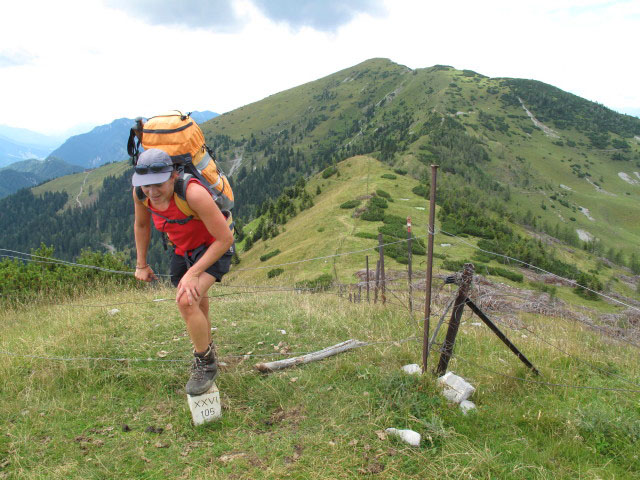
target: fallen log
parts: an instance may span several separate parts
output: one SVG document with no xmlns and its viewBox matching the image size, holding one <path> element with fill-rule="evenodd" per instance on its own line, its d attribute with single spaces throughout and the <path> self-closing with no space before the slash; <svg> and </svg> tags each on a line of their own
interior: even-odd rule
<svg viewBox="0 0 640 480">
<path fill-rule="evenodd" d="M 255 364 L 255 368 L 261 372 L 266 373 L 308 363 L 326 358 L 351 349 L 366 345 L 366 343 L 353 339 L 351 339 L 332 346 L 331 346 L 319 351 L 296 357 L 275 361 Z"/>
</svg>

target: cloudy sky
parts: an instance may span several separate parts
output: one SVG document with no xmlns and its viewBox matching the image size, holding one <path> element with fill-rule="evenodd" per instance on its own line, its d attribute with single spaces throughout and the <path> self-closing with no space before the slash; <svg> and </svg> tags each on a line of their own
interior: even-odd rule
<svg viewBox="0 0 640 480">
<path fill-rule="evenodd" d="M 413 69 L 442 64 L 473 70 L 492 77 L 516 77 L 537 79 L 625 113 L 640 115 L 640 63 L 637 59 L 640 1 L 560 0 L 487 0 L 483 1 L 373 0 L 22 0 L 2 3 L 0 11 L 0 124 L 54 134 L 78 125 L 99 125 L 121 117 L 149 116 L 170 109 L 228 111 L 286 89 L 311 81 L 374 57 L 385 57 Z"/>
</svg>

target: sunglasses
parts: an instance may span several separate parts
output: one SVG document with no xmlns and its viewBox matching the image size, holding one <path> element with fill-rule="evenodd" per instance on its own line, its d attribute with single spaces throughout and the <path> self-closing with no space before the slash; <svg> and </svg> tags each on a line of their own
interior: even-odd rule
<svg viewBox="0 0 640 480">
<path fill-rule="evenodd" d="M 135 165 L 135 173 L 142 175 L 150 173 L 148 172 L 155 173 L 160 173 L 166 171 L 166 168 L 169 167 L 173 168 L 173 165 L 162 162 L 153 163 L 148 165 Z"/>
</svg>

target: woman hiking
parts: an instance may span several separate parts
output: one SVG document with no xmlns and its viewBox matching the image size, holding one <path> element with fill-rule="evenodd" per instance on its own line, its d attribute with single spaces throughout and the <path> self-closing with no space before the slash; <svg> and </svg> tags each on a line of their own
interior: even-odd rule
<svg viewBox="0 0 640 480">
<path fill-rule="evenodd" d="M 152 219 L 156 229 L 167 234 L 170 241 L 174 246 L 170 270 L 172 284 L 177 287 L 176 302 L 193 345 L 194 361 L 192 365 L 190 378 L 186 385 L 187 395 L 201 395 L 211 387 L 218 373 L 218 365 L 214 346 L 211 340 L 211 329 L 209 317 L 209 301 L 207 294 L 209 288 L 229 271 L 234 240 L 226 219 L 209 192 L 197 179 L 190 179 L 186 189 L 186 202 L 199 218 L 188 217 L 177 207 L 174 197 L 174 186 L 179 175 L 169 155 L 161 149 L 147 149 L 139 156 L 132 179 L 135 210 L 134 232 L 137 256 L 135 279 L 148 282 L 157 279 L 147 260 L 147 253 L 150 240 Z"/>
</svg>

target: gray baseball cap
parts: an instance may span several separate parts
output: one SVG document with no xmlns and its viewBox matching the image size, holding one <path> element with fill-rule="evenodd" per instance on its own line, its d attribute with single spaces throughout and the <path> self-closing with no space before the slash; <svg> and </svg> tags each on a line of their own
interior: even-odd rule
<svg viewBox="0 0 640 480">
<path fill-rule="evenodd" d="M 148 149 L 141 153 L 135 167 L 135 172 L 132 177 L 132 185 L 136 187 L 141 186 L 163 183 L 169 179 L 173 170 L 173 163 L 170 156 L 162 150 L 158 149 Z"/>
</svg>

